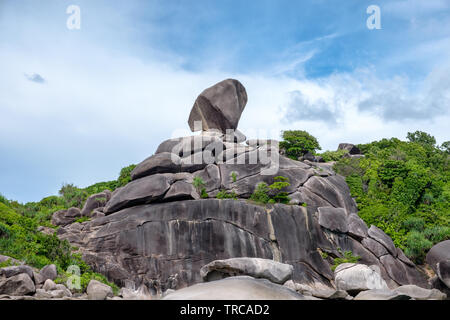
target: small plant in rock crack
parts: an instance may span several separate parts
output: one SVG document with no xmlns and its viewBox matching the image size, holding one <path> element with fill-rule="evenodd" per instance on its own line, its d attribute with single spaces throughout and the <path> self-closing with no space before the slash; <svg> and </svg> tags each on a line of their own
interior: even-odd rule
<svg viewBox="0 0 450 320">
<path fill-rule="evenodd" d="M 206 186 L 206 184 L 202 178 L 197 176 L 193 178 L 193 182 L 192 183 L 197 192 L 203 200 L 204 199 L 210 197 L 206 191 L 205 184 Z"/>
<path fill-rule="evenodd" d="M 237 194 L 233 191 L 220 190 L 217 194 L 216 197 L 218 199 L 230 199 L 237 200 Z"/>
<path fill-rule="evenodd" d="M 273 202 L 288 204 L 290 201 L 290 199 L 287 192 L 281 190 L 286 188 L 290 186 L 289 179 L 286 177 L 280 176 L 278 176 L 274 178 L 274 183 L 267 187 L 270 189 L 275 191 L 277 193 L 271 199 L 275 201 Z"/>
<path fill-rule="evenodd" d="M 233 171 L 234 172 L 231 172 L 232 181 L 233 183 L 237 181 L 237 173 Z"/>
<path fill-rule="evenodd" d="M 331 270 L 334 271 L 338 265 L 345 263 L 356 263 L 360 260 L 360 256 L 353 256 L 353 255 L 352 251 L 345 251 L 343 254 L 343 258 L 334 258 L 333 261 L 333 265 L 331 266 Z M 338 248 L 338 250 L 340 253 L 342 252 L 340 248 Z"/>
<path fill-rule="evenodd" d="M 249 199 L 258 203 L 266 204 L 271 200 L 269 194 L 268 194 L 270 190 L 268 185 L 264 182 L 260 182 L 255 189 L 255 190 Z"/>
</svg>

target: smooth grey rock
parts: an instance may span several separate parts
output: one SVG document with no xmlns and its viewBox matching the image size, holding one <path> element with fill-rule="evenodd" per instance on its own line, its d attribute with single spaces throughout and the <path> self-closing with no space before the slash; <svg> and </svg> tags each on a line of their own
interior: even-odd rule
<svg viewBox="0 0 450 320">
<path fill-rule="evenodd" d="M 127 208 L 105 217 L 88 222 L 88 231 L 82 231 L 83 243 L 80 247 L 83 251 L 83 259 L 95 270 L 100 271 L 119 285 L 125 286 L 125 282 L 131 279 L 138 285 L 158 279 L 161 292 L 169 288 L 173 289 L 203 281 L 198 273 L 201 267 L 214 260 L 228 259 L 232 257 L 255 257 L 279 261 L 294 265 L 293 279 L 298 282 L 310 282 L 319 279 L 329 279 L 324 282 L 332 281 L 333 275 L 327 262 L 322 259 L 316 248 L 332 246 L 323 235 L 319 225 L 313 216 L 314 212 L 299 206 L 273 205 L 269 214 L 263 206 L 250 204 L 243 200 L 229 200 L 205 199 L 203 200 L 189 200 L 143 205 Z M 171 280 L 177 274 L 177 281 Z"/>
<path fill-rule="evenodd" d="M 356 238 L 361 239 L 366 238 L 368 235 L 368 228 L 364 221 L 355 213 L 351 213 L 348 217 L 348 234 Z"/>
<path fill-rule="evenodd" d="M 350 294 L 355 293 L 366 290 L 373 289 L 389 289 L 386 283 L 378 273 L 366 265 L 358 264 L 345 263 L 338 266 L 335 271 L 335 282 L 337 290 L 343 290 L 349 292 Z"/>
<path fill-rule="evenodd" d="M 49 292 L 43 289 L 36 289 L 36 291 L 34 295 L 34 297 L 40 300 L 45 299 L 52 299 L 53 297 L 53 295 Z"/>
<path fill-rule="evenodd" d="M 223 260 L 215 260 L 202 267 L 200 270 L 200 274 L 204 281 L 210 281 L 228 277 L 230 276 L 245 275 L 251 276 L 255 278 L 265 278 L 275 283 L 282 284 L 292 277 L 293 269 L 292 265 L 282 263 L 267 259 L 242 257 L 244 258 L 234 258 Z"/>
<path fill-rule="evenodd" d="M 321 226 L 330 230 L 344 233 L 348 233 L 348 226 L 347 215 L 345 209 L 341 208 L 327 207 L 318 207 L 318 213 L 319 223 Z"/>
<path fill-rule="evenodd" d="M 158 153 L 149 157 L 135 167 L 131 173 L 132 180 L 134 180 L 147 176 L 158 173 L 173 173 L 180 172 L 181 168 L 181 158 L 177 155 L 172 153 L 166 152 L 161 152 L 163 153 Z"/>
<path fill-rule="evenodd" d="M 217 129 L 224 133 L 229 129 L 236 129 L 242 112 L 247 102 L 247 94 L 244 87 L 239 81 L 232 79 L 228 79 L 218 83 L 211 87 L 206 89 L 198 96 L 190 113 L 188 123 L 191 131 L 197 131 L 194 125 L 196 121 L 201 121 L 203 130 Z"/>
<path fill-rule="evenodd" d="M 0 294 L 4 294 L 12 296 L 22 296 L 34 293 L 35 291 L 35 286 L 33 281 L 30 276 L 26 273 L 22 273 L 6 278 L 0 279 Z"/>
<path fill-rule="evenodd" d="M 43 284 L 44 283 L 44 279 L 40 274 L 40 273 L 33 271 L 33 277 L 32 277 L 36 286 L 39 285 Z"/>
<path fill-rule="evenodd" d="M 291 199 L 293 204 L 300 204 L 304 203 L 309 207 L 324 207 L 331 206 L 331 204 L 319 196 L 313 193 L 306 188 L 302 187 L 299 187 L 297 191 L 292 194 L 288 195 Z"/>
<path fill-rule="evenodd" d="M 266 279 L 257 279 L 247 276 L 239 276 L 235 277 L 231 277 L 220 280 L 209 282 L 196 284 L 192 286 L 175 291 L 162 298 L 162 300 L 305 300 L 303 296 L 281 285 L 273 283 Z"/>
<path fill-rule="evenodd" d="M 104 191 L 90 196 L 86 201 L 81 212 L 81 216 L 93 217 L 92 216 L 92 214 L 94 210 L 105 206 L 106 203 L 110 200 L 111 196 L 111 191 L 107 190 Z"/>
<path fill-rule="evenodd" d="M 415 300 L 443 300 L 447 297 L 446 296 L 445 294 L 436 289 L 426 289 L 419 287 L 415 285 L 403 285 L 393 290 L 394 292 L 408 296 Z"/>
<path fill-rule="evenodd" d="M 379 289 L 370 289 L 372 290 L 362 291 L 355 296 L 354 300 L 410 300 L 410 296 L 393 291 L 389 290 Z"/>
<path fill-rule="evenodd" d="M 89 300 L 106 300 L 107 297 L 111 297 L 111 299 L 114 295 L 111 287 L 96 280 L 90 280 L 90 281 L 86 290 L 88 297 Z"/>
<path fill-rule="evenodd" d="M 450 240 L 446 240 L 439 243 L 433 246 L 427 254 L 426 261 L 431 267 L 438 276 L 442 282 L 446 284 L 449 289 L 450 287 Z"/>
<path fill-rule="evenodd" d="M 184 181 L 177 181 L 173 184 L 172 184 L 170 188 L 164 196 L 164 200 L 168 200 L 173 201 L 177 200 L 196 199 L 200 199 L 200 196 L 195 189 L 192 184 L 193 183 L 188 183 Z"/>
<path fill-rule="evenodd" d="M 44 290 L 47 292 L 52 291 L 57 289 L 57 287 L 55 283 L 50 279 L 46 279 L 44 284 L 42 288 Z"/>
<path fill-rule="evenodd" d="M 52 214 L 51 223 L 54 225 L 59 226 L 63 226 L 63 227 L 74 222 L 79 218 L 81 217 L 81 213 L 80 209 L 72 207 L 67 210 L 60 210 Z"/>
<path fill-rule="evenodd" d="M 6 261 L 10 261 L 8 262 L 12 265 L 19 265 L 23 264 L 23 262 L 8 256 L 2 255 L 0 253 L 0 263 L 4 263 Z"/>
<path fill-rule="evenodd" d="M 0 276 L 3 276 L 7 278 L 23 273 L 25 273 L 32 278 L 33 278 L 33 269 L 30 267 L 26 265 L 21 265 L 17 266 L 12 266 L 8 267 L 0 268 Z"/>
<path fill-rule="evenodd" d="M 312 176 L 303 186 L 313 193 L 319 196 L 329 202 L 333 207 L 342 208 L 346 209 L 347 212 L 355 212 L 357 208 L 354 203 L 354 202 L 350 196 L 349 190 L 344 178 L 338 175 L 324 177 Z"/>
<path fill-rule="evenodd" d="M 246 137 L 242 132 L 237 129 L 236 130 L 230 129 L 228 129 L 223 137 L 224 141 L 229 142 L 238 143 L 242 143 L 246 141 Z"/>
<path fill-rule="evenodd" d="M 170 184 L 173 180 L 167 175 L 161 174 L 155 174 L 130 182 L 118 192 L 113 195 L 107 204 L 104 209 L 104 213 L 107 214 L 117 211 L 126 207 L 149 203 L 158 199 L 160 199 L 169 188 Z"/>
<path fill-rule="evenodd" d="M 415 267 L 415 264 L 408 258 L 406 256 L 403 251 L 399 248 L 397 248 L 397 258 L 401 261 L 407 265 L 411 267 Z"/>
<path fill-rule="evenodd" d="M 52 280 L 56 279 L 57 275 L 57 269 L 55 265 L 53 264 L 45 266 L 41 269 L 40 274 L 44 282 L 48 279 Z"/>
<path fill-rule="evenodd" d="M 436 268 L 436 273 L 440 279 L 440 280 L 446 284 L 449 289 L 450 287 L 450 260 L 445 260 L 437 263 Z"/>
<path fill-rule="evenodd" d="M 392 256 L 396 257 L 397 255 L 397 250 L 391 238 L 379 228 L 373 225 L 372 224 L 368 231 L 368 233 L 369 237 L 377 241 L 383 245 L 389 252 Z"/>
<path fill-rule="evenodd" d="M 378 258 L 384 255 L 387 255 L 388 253 L 387 249 L 381 244 L 379 242 L 367 237 L 368 238 L 364 238 L 361 242 L 363 245 L 365 247 L 373 253 Z"/>
<path fill-rule="evenodd" d="M 133 290 L 128 288 L 121 288 L 119 295 L 124 299 L 122 300 L 152 300 L 152 296 L 148 289 L 145 285 L 141 285 L 137 290 Z"/>
<path fill-rule="evenodd" d="M 361 153 L 360 149 L 355 146 L 354 144 L 346 143 L 340 143 L 338 147 L 338 150 L 346 150 L 352 155 L 357 155 L 361 154 Z"/>
</svg>

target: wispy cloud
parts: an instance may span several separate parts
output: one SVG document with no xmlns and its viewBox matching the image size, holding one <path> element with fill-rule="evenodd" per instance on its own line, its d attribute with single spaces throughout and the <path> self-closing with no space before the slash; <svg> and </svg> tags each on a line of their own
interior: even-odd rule
<svg viewBox="0 0 450 320">
<path fill-rule="evenodd" d="M 24 74 L 24 75 L 28 80 L 36 83 L 40 83 L 41 84 L 46 82 L 46 81 L 41 75 L 34 73 L 30 75 L 28 74 Z"/>
</svg>

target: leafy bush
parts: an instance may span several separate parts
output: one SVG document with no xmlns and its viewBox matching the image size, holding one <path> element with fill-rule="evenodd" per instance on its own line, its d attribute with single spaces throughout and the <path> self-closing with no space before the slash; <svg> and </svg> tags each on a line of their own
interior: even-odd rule
<svg viewBox="0 0 450 320">
<path fill-rule="evenodd" d="M 431 248 L 433 244 L 430 240 L 426 239 L 423 233 L 414 230 L 409 232 L 407 236 L 407 246 L 405 252 L 409 257 L 413 258 L 417 263 L 423 263 L 426 252 Z"/>
<path fill-rule="evenodd" d="M 274 183 L 272 183 L 269 187 L 269 189 L 274 190 L 276 193 L 272 198 L 275 202 L 282 203 L 286 204 L 290 202 L 290 199 L 287 192 L 281 191 L 283 189 L 290 186 L 289 179 L 286 177 L 280 176 L 276 176 L 278 177 L 274 177 Z"/>
<path fill-rule="evenodd" d="M 224 190 L 220 190 L 216 196 L 217 199 L 230 199 L 237 200 L 237 194 L 233 191 L 227 192 L 229 191 Z"/>
<path fill-rule="evenodd" d="M 292 159 L 296 160 L 308 152 L 315 153 L 315 150 L 320 150 L 321 148 L 316 138 L 309 134 L 308 132 L 300 130 L 290 130 L 286 131 L 282 131 L 282 135 L 283 141 L 278 145 L 286 151 L 286 156 Z"/>
<path fill-rule="evenodd" d="M 434 137 L 422 132 L 418 131 L 413 133 L 408 133 L 408 141 L 402 141 L 396 138 L 380 140 L 357 146 L 366 156 L 358 159 L 344 158 L 337 160 L 334 166 L 334 170 L 345 177 L 350 189 L 351 194 L 356 200 L 361 218 L 369 225 L 373 224 L 385 231 L 393 240 L 396 246 L 400 247 L 415 263 L 422 263 L 424 255 L 430 246 L 448 237 L 448 228 L 450 228 L 450 175 L 448 154 L 441 148 L 436 147 Z"/>
<path fill-rule="evenodd" d="M 359 261 L 360 257 L 361 256 L 353 256 L 353 255 L 352 251 L 345 251 L 342 258 L 338 257 L 333 259 L 333 265 L 331 266 L 331 270 L 334 271 L 338 265 L 345 263 L 356 263 Z"/>
<path fill-rule="evenodd" d="M 419 231 L 419 232 L 423 231 L 425 226 L 425 222 L 422 218 L 418 217 L 408 217 L 403 223 L 404 228 L 408 231 L 413 231 L 411 230 Z"/>
<path fill-rule="evenodd" d="M 82 223 L 90 220 L 90 218 L 86 216 L 82 216 L 84 217 L 81 217 L 76 220 L 75 221 L 75 222 Z"/>
<path fill-rule="evenodd" d="M 319 154 L 323 159 L 326 162 L 333 161 L 337 161 L 341 159 L 344 155 L 348 154 L 348 150 L 342 149 L 343 150 L 331 151 L 326 151 L 320 154 Z"/>
<path fill-rule="evenodd" d="M 266 204 L 269 202 L 270 198 L 268 194 L 269 190 L 270 190 L 266 182 L 260 182 L 255 189 L 254 193 L 251 195 L 250 200 L 257 202 L 257 203 Z"/>
</svg>

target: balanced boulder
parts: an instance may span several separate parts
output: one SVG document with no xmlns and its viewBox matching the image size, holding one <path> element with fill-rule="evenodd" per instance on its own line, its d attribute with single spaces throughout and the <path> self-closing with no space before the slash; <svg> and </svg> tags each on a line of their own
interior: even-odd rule
<svg viewBox="0 0 450 320">
<path fill-rule="evenodd" d="M 218 83 L 211 87 L 204 90 L 197 98 L 191 111 L 188 122 L 191 131 L 199 131 L 195 126 L 195 122 L 201 122 L 202 130 L 217 129 L 224 133 L 229 129 L 236 130 L 239 120 L 247 102 L 247 94 L 243 85 L 238 80 L 228 79 Z"/>
</svg>

